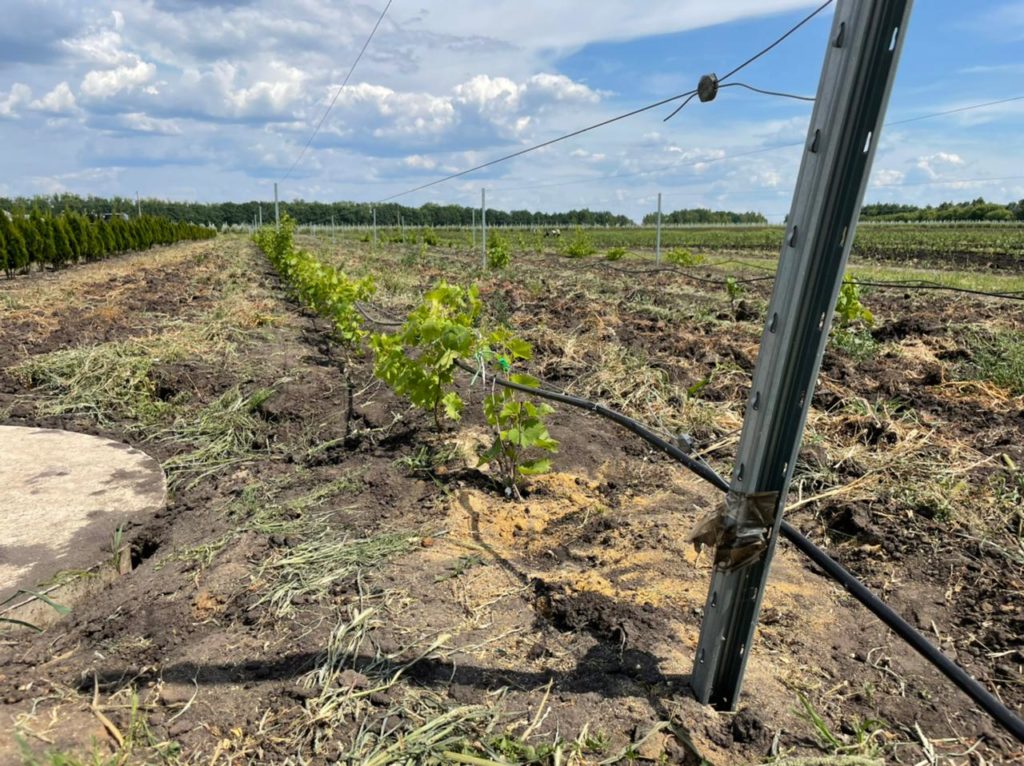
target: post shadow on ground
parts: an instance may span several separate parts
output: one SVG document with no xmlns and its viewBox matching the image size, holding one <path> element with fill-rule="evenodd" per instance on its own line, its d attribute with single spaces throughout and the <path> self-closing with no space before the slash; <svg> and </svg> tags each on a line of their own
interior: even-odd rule
<svg viewBox="0 0 1024 766">
<path fill-rule="evenodd" d="M 589 633 L 596 641 L 570 670 L 513 670 L 430 657 L 419 659 L 405 671 L 404 676 L 417 683 L 436 688 L 459 686 L 475 688 L 485 692 L 504 687 L 527 692 L 551 683 L 556 692 L 574 694 L 597 694 L 608 699 L 644 697 L 662 721 L 672 717 L 665 703 L 674 698 L 693 698 L 689 674 L 666 674 L 661 671 L 658 657 L 648 651 L 628 646 L 628 631 L 624 626 L 619 633 L 611 633 L 609 626 L 579 625 L 567 629 Z M 313 669 L 324 657 L 320 651 L 286 653 L 271 660 L 244 660 L 205 664 L 185 662 L 164 666 L 157 675 L 165 682 L 205 685 L 240 684 L 294 680 Z M 463 498 L 460 503 L 470 516 L 472 536 L 476 544 L 493 558 L 494 562 L 523 585 L 538 590 L 539 583 L 498 552 L 481 534 L 479 515 Z M 97 680 L 104 685 L 121 685 L 126 677 L 126 668 L 105 668 L 97 671 Z M 349 666 L 358 669 L 379 662 L 379 658 L 367 654 L 349 657 Z M 538 613 L 536 620 L 547 627 L 553 624 Z M 394 669 L 404 665 L 402 658 L 395 658 Z"/>
</svg>

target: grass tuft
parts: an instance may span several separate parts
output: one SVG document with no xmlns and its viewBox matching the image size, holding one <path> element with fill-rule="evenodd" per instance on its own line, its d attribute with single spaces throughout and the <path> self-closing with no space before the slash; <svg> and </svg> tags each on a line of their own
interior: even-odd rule
<svg viewBox="0 0 1024 766">
<path fill-rule="evenodd" d="M 1019 331 L 1000 329 L 993 331 L 972 331 L 967 334 L 966 341 L 971 351 L 972 359 L 961 368 L 964 374 L 973 379 L 986 380 L 1007 389 L 1015 395 L 1024 395 L 1024 337 Z"/>
</svg>

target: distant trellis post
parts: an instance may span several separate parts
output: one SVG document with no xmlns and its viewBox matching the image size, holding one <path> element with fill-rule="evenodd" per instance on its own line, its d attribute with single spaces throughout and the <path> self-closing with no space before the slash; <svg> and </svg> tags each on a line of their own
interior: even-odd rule
<svg viewBox="0 0 1024 766">
<path fill-rule="evenodd" d="M 661 237 L 662 215 L 662 195 L 660 191 L 657 196 L 656 234 L 656 266 L 660 266 L 661 258 Z"/>
<path fill-rule="evenodd" d="M 486 270 L 487 262 L 486 258 L 487 240 L 486 215 L 486 189 L 482 188 L 481 191 L 481 268 Z"/>
</svg>

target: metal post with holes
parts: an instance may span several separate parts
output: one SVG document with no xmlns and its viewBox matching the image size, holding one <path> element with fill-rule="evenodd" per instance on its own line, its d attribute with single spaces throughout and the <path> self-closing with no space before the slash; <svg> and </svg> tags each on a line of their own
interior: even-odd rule
<svg viewBox="0 0 1024 766">
<path fill-rule="evenodd" d="M 262 207 L 261 202 L 258 206 L 258 228 L 262 228 L 263 224 Z"/>
<path fill-rule="evenodd" d="M 739 697 L 790 482 L 874 154 L 912 6 L 912 0 L 838 0 L 766 322 L 749 397 L 730 490 L 724 506 L 698 526 L 695 537 L 716 546 L 714 571 L 705 609 L 691 683 L 698 699 L 721 709 L 734 709 Z"/>
<path fill-rule="evenodd" d="M 141 204 L 141 200 L 138 190 L 136 194 L 137 200 L 137 218 L 141 218 L 142 216 Z"/>
<path fill-rule="evenodd" d="M 372 209 L 373 231 L 373 244 L 375 248 L 378 243 L 377 224 L 376 209 L 374 206 Z"/>
<path fill-rule="evenodd" d="M 481 268 L 486 270 L 487 262 L 486 258 L 487 240 L 486 217 L 486 190 L 482 188 L 481 191 Z"/>
<path fill-rule="evenodd" d="M 662 194 L 659 192 L 657 196 L 657 207 L 656 230 L 656 266 L 660 266 L 661 258 L 661 238 L 662 210 Z"/>
<path fill-rule="evenodd" d="M 278 194 L 278 185 L 275 181 L 274 186 L 274 190 L 275 222 L 275 228 L 278 232 L 280 229 L 280 216 Z"/>
<path fill-rule="evenodd" d="M 474 208 L 472 211 L 471 233 L 472 241 L 471 248 L 475 251 L 476 243 L 476 212 Z"/>
</svg>

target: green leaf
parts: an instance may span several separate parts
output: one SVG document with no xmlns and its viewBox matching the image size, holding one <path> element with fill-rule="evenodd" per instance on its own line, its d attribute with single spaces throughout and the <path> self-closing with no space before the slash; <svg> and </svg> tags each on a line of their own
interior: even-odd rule
<svg viewBox="0 0 1024 766">
<path fill-rule="evenodd" d="M 521 373 L 516 373 L 509 375 L 509 380 L 517 384 L 534 388 L 539 387 L 540 381 L 536 378 L 527 374 Z"/>
<path fill-rule="evenodd" d="M 34 597 L 43 602 L 52 608 L 61 616 L 67 615 L 71 612 L 71 608 L 58 603 L 50 598 L 45 594 L 25 589 L 20 589 L 18 593 Z"/>
<path fill-rule="evenodd" d="M 519 465 L 519 473 L 523 475 L 535 475 L 549 472 L 551 469 L 551 461 L 545 457 L 537 459 L 525 461 Z"/>
<path fill-rule="evenodd" d="M 457 393 L 451 392 L 442 397 L 441 402 L 444 408 L 446 416 L 453 420 L 459 420 L 461 417 L 461 413 L 463 406 L 463 402 Z"/>
<path fill-rule="evenodd" d="M 502 446 L 499 441 L 495 441 L 490 447 L 479 456 L 478 466 L 484 465 L 492 461 L 501 455 L 502 451 Z"/>
<path fill-rule="evenodd" d="M 523 436 L 528 446 L 532 446 L 540 439 L 548 438 L 549 435 L 546 426 L 538 421 L 534 420 L 522 429 Z"/>
<path fill-rule="evenodd" d="M 0 623 L 12 624 L 28 628 L 37 632 L 43 632 L 43 629 L 35 625 L 25 621 L 13 618 L 0 617 Z"/>
<path fill-rule="evenodd" d="M 549 437 L 545 437 L 537 440 L 532 446 L 553 453 L 558 451 L 559 442 Z"/>
<path fill-rule="evenodd" d="M 710 383 L 710 377 L 707 377 L 687 388 L 687 395 L 690 397 L 695 397 Z"/>
<path fill-rule="evenodd" d="M 498 416 L 501 421 L 509 421 L 520 417 L 523 411 L 523 407 L 525 403 L 510 399 L 505 402 Z"/>
<path fill-rule="evenodd" d="M 532 356 L 532 347 L 527 341 L 513 337 L 509 337 L 505 343 L 506 347 L 511 355 L 520 359 L 529 360 Z"/>
</svg>

